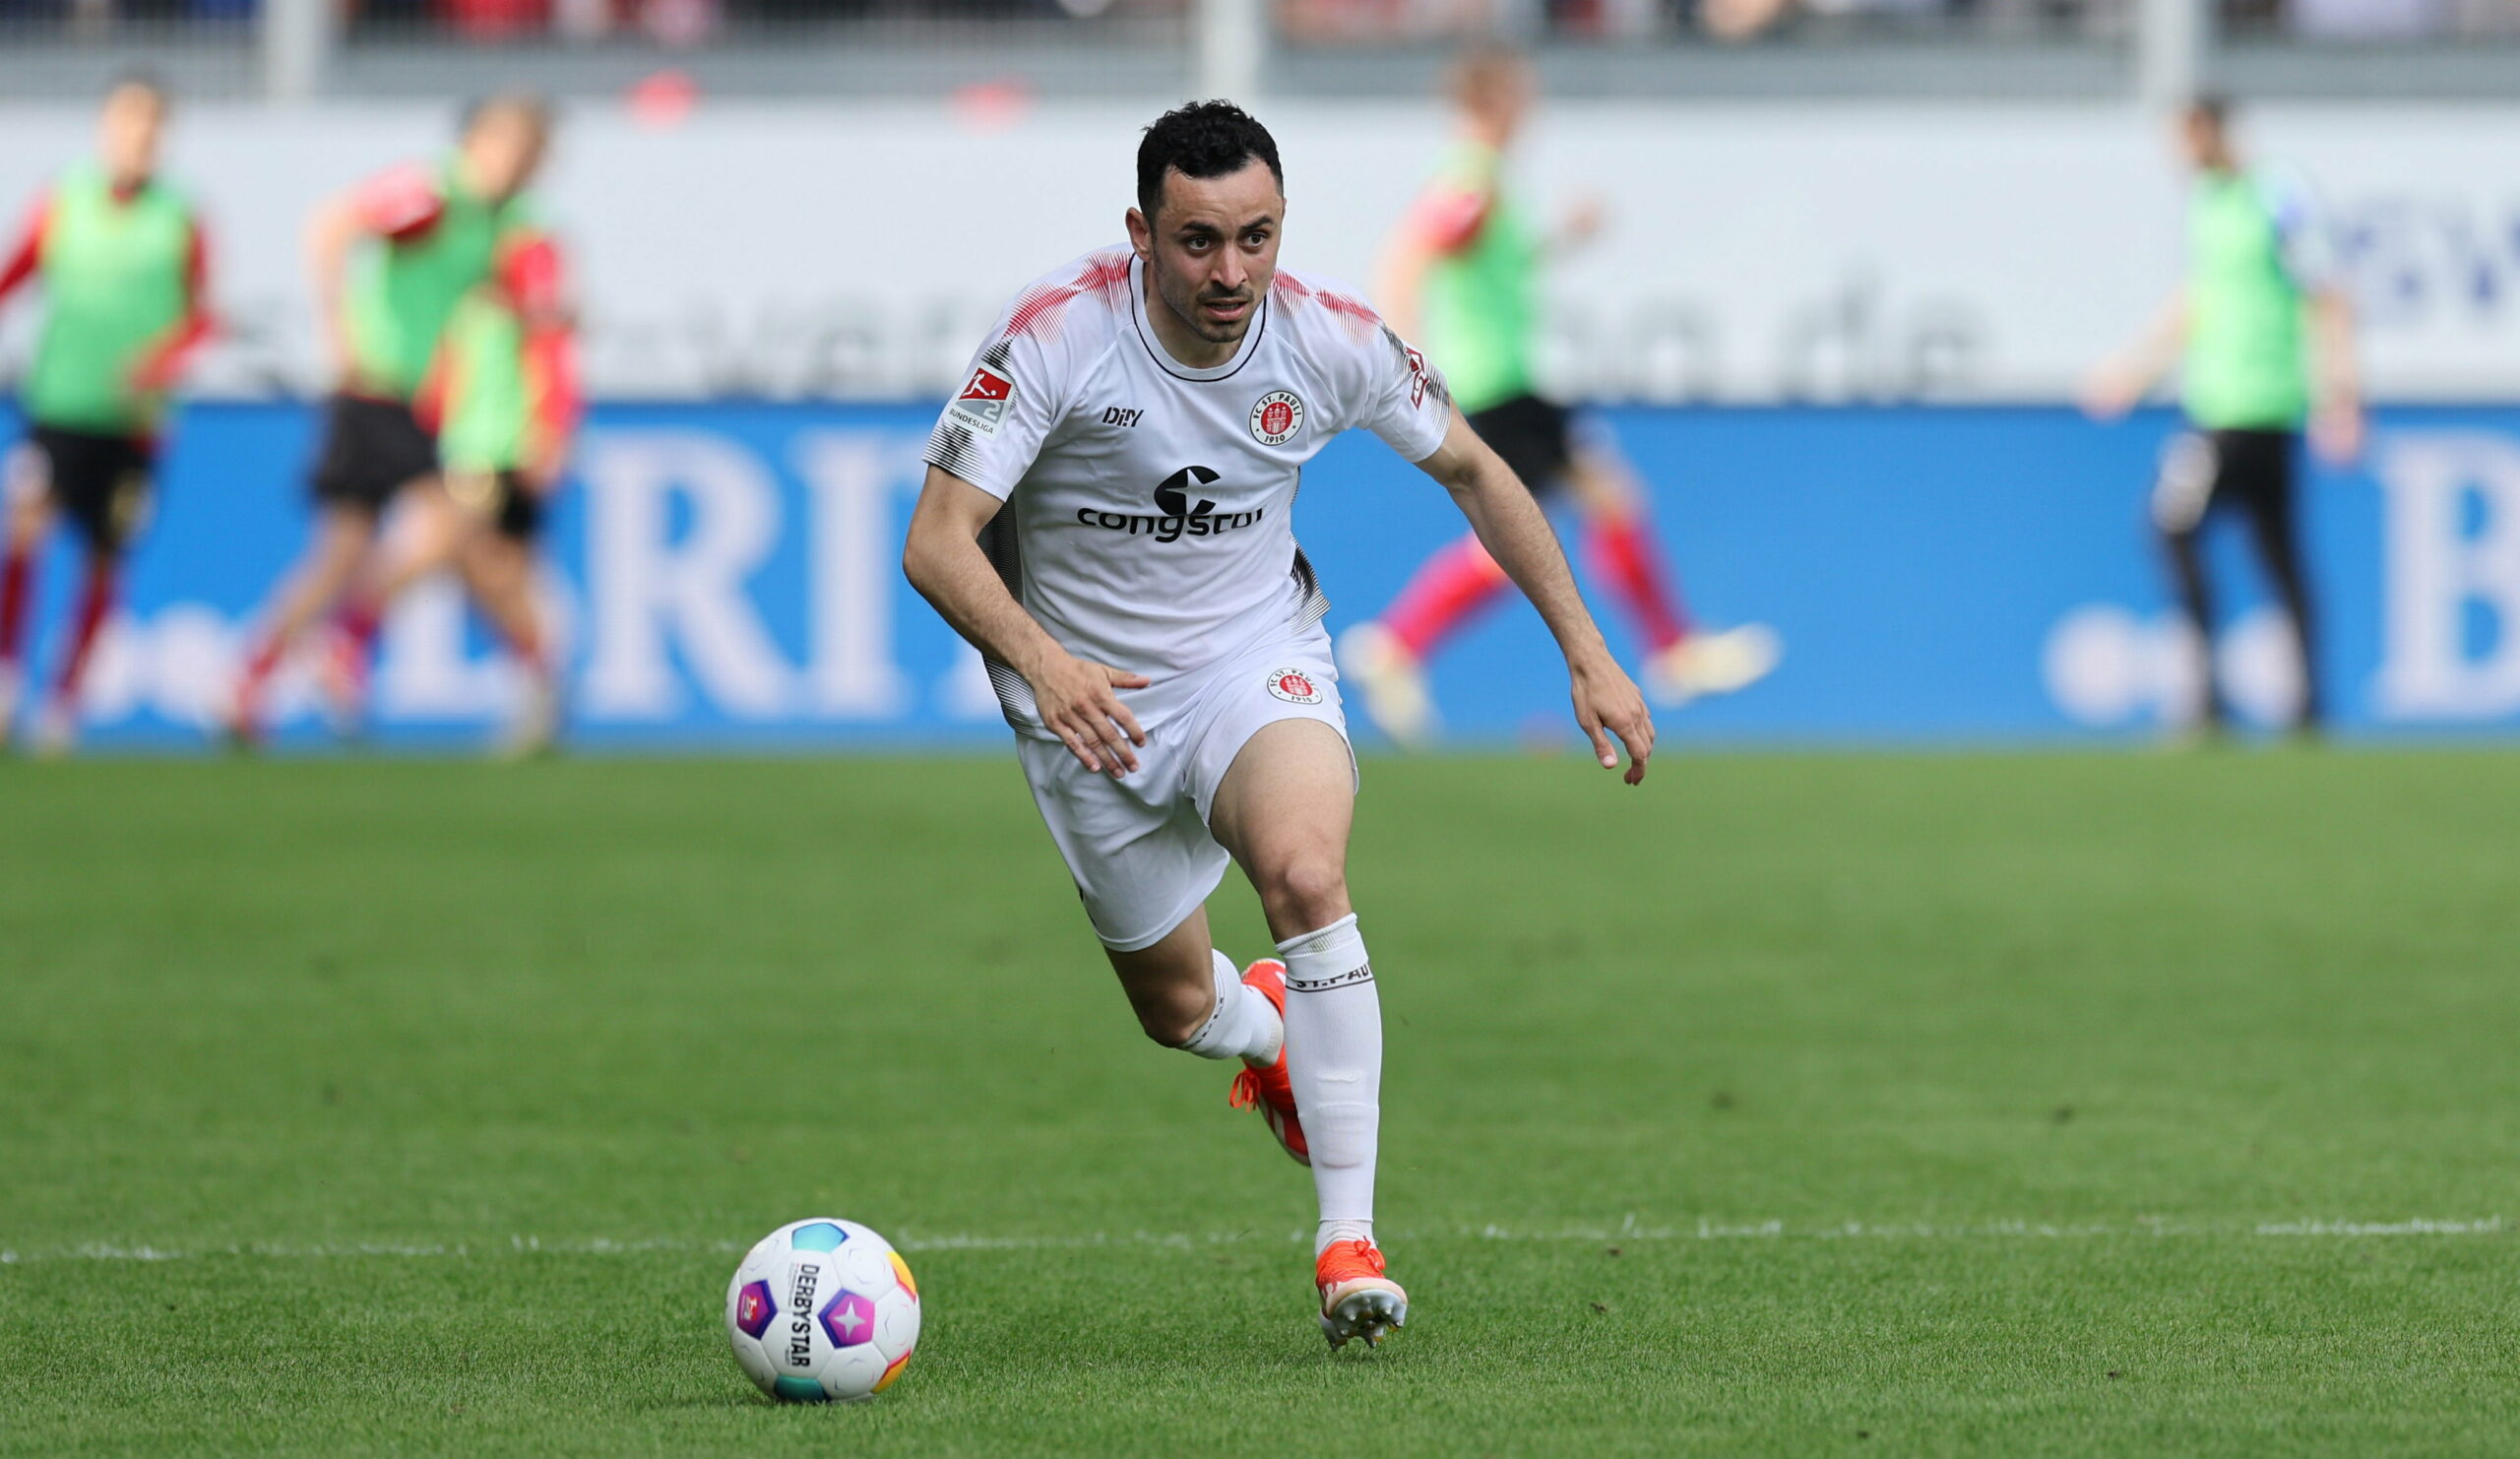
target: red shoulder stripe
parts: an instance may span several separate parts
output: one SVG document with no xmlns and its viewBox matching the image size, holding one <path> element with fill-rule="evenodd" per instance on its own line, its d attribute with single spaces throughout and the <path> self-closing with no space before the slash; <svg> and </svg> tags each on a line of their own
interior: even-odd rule
<svg viewBox="0 0 2520 1459">
<path fill-rule="evenodd" d="M 1411 222 L 1427 247 L 1445 256 L 1462 250 L 1475 241 L 1486 222 L 1492 193 L 1460 189 L 1436 189 L 1423 196 L 1415 211 Z"/>
<path fill-rule="evenodd" d="M 31 279 L 39 269 L 44 239 L 50 216 L 51 195 L 48 188 L 35 202 L 30 211 L 17 243 L 0 266 L 0 300 Z"/>
<path fill-rule="evenodd" d="M 1280 273 L 1273 282 L 1273 290 L 1282 292 L 1291 304 L 1310 303 L 1348 321 L 1352 330 L 1361 333 L 1382 327 L 1382 319 L 1369 305 L 1348 295 L 1326 289 L 1314 288 L 1289 274 Z"/>
<path fill-rule="evenodd" d="M 1040 334 L 1044 339 L 1053 336 L 1067 307 L 1078 297 L 1091 291 L 1112 295 L 1124 290 L 1129 274 L 1129 259 L 1126 254 L 1094 256 L 1075 279 L 1066 285 L 1039 286 L 1018 298 L 1004 333 L 1009 337 Z"/>
</svg>

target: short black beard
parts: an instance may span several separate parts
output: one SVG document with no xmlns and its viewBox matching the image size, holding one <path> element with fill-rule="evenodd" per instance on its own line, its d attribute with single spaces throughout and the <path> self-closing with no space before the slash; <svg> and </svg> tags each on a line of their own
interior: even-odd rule
<svg viewBox="0 0 2520 1459">
<path fill-rule="evenodd" d="M 1163 286 L 1164 281 L 1159 279 L 1159 292 L 1168 307 L 1200 339 L 1208 344 L 1221 345 L 1237 343 L 1248 333 L 1253 311 L 1248 311 L 1228 329 L 1219 332 L 1217 327 L 1208 325 L 1198 311 L 1198 300 L 1194 297 L 1185 305 L 1175 298 L 1171 290 Z"/>
</svg>

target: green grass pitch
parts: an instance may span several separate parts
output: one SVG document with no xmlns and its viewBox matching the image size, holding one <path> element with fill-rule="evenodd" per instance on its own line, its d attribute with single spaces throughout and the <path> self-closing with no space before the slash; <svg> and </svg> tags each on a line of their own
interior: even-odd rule
<svg viewBox="0 0 2520 1459">
<path fill-rule="evenodd" d="M 1380 1226 L 1415 1320 L 1381 1352 L 1327 1353 L 1308 1310 L 1309 1183 L 1225 1097 L 1228 1075 L 1138 1037 L 1008 760 L 0 765 L 0 1454 L 252 1454 L 2513 1455 L 2520 1431 L 2520 755 L 2477 752 L 2190 756 L 1670 756 L 1638 793 L 1573 759 L 1369 761 L 1353 872 L 1390 1030 Z M 737 1251 L 779 1222 L 813 1213 L 860 1218 L 904 1243 L 928 1302 L 919 1360 L 872 1406 L 784 1410 L 756 1396 L 724 1351 L 719 1305 Z M 1231 881 L 1216 905 L 1228 951 L 1263 947 L 1248 893 Z"/>
</svg>

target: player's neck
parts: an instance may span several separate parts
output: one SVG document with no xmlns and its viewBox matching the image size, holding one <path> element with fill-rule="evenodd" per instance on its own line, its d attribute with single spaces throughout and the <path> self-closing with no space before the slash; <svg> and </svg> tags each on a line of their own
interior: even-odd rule
<svg viewBox="0 0 2520 1459">
<path fill-rule="evenodd" d="M 1158 289 L 1152 267 L 1142 268 L 1143 310 L 1156 335 L 1158 344 L 1176 363 L 1191 369 L 1212 369 L 1231 361 L 1243 343 L 1240 338 L 1220 344 L 1204 339 L 1179 315 Z"/>
</svg>

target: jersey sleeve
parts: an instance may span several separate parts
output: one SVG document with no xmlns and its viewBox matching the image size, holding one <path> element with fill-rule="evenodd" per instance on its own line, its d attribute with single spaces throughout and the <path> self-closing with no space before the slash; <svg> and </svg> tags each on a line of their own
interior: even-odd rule
<svg viewBox="0 0 2520 1459">
<path fill-rule="evenodd" d="M 1346 417 L 1349 423 L 1370 429 L 1404 459 L 1414 464 L 1425 460 L 1441 446 L 1452 420 L 1451 398 L 1439 372 L 1386 324 L 1378 322 L 1370 337 L 1356 346 L 1354 365 L 1359 376 Z"/>
<path fill-rule="evenodd" d="M 28 212 L 25 221 L 5 257 L 0 257 L 0 299 L 5 299 L 10 293 L 35 276 L 39 269 L 44 239 L 50 214 L 50 194 L 48 190 L 37 197 Z"/>
<path fill-rule="evenodd" d="M 2274 227 L 2283 267 L 2297 288 L 2305 293 L 2316 293 L 2338 285 L 2339 264 L 2314 194 L 2302 177 L 2286 172 L 2272 171 L 2261 176 L 2258 183 L 2261 199 Z"/>
<path fill-rule="evenodd" d="M 563 257 L 553 237 L 536 231 L 511 250 L 502 270 L 502 286 L 524 326 L 524 355 L 530 399 L 531 455 L 537 466 L 554 466 L 566 457 L 568 443 L 583 415 L 584 406 L 577 365 L 574 324 L 567 306 Z"/>
<path fill-rule="evenodd" d="M 566 313 L 561 255 L 553 236 L 536 229 L 520 229 L 502 249 L 495 270 L 496 285 L 514 311 L 532 325 Z"/>
<path fill-rule="evenodd" d="M 1451 157 L 1411 207 L 1405 225 L 1420 245 L 1439 257 L 1459 254 L 1477 241 L 1495 208 L 1498 180 L 1494 157 L 1484 154 L 1466 154 Z"/>
<path fill-rule="evenodd" d="M 198 214 L 190 217 L 184 270 L 185 312 L 174 326 L 149 346 L 133 368 L 134 387 L 151 393 L 170 388 L 194 351 L 214 335 L 219 324 L 209 302 L 210 248 L 206 229 Z"/>
<path fill-rule="evenodd" d="M 402 240 L 418 237 L 432 227 L 443 214 L 445 201 L 437 182 L 427 169 L 417 164 L 402 164 L 375 175 L 359 185 L 353 195 L 354 208 L 362 226 L 387 239 Z"/>
<path fill-rule="evenodd" d="M 1009 332 L 1002 328 L 974 358 L 932 431 L 924 456 L 926 462 L 1005 501 L 1033 465 L 1059 416 L 1066 389 L 1064 351 L 1030 332 Z"/>
</svg>

